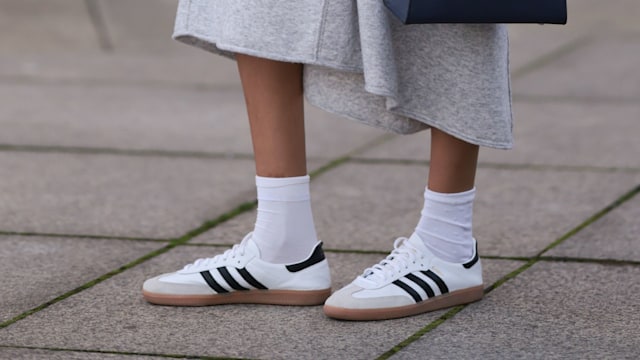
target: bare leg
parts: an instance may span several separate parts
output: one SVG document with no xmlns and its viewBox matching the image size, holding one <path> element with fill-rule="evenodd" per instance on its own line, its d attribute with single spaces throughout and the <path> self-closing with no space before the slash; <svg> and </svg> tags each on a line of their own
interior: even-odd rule
<svg viewBox="0 0 640 360">
<path fill-rule="evenodd" d="M 243 88 L 250 125 L 256 164 L 256 172 L 258 176 L 269 177 L 286 177 L 303 176 L 307 174 L 306 162 L 304 120 L 302 86 L 302 64 L 279 62 L 240 54 L 236 54 L 237 62 Z"/>
<path fill-rule="evenodd" d="M 302 87 L 302 65 L 237 54 L 238 67 L 243 87 L 250 124 L 257 173 L 256 182 L 258 202 L 257 216 L 252 238 L 260 250 L 262 260 L 273 263 L 294 263 L 306 259 L 318 243 L 310 202 L 310 191 L 306 165 L 303 92 Z"/>
<path fill-rule="evenodd" d="M 431 128 L 431 159 L 428 183 L 428 188 L 433 191 L 441 193 L 457 193 L 466 191 L 472 189 L 474 186 L 479 147 L 460 140 L 437 129 Z"/>
</svg>

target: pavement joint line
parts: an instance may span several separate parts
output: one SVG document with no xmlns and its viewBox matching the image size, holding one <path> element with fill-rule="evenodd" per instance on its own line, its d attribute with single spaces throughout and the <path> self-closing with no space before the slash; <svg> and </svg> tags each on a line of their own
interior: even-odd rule
<svg viewBox="0 0 640 360">
<path fill-rule="evenodd" d="M 640 261 L 636 260 L 627 260 L 611 258 L 598 258 L 582 257 L 560 256 L 540 256 L 539 261 L 549 262 L 580 263 L 594 264 L 618 266 L 636 266 L 640 265 Z M 509 261 L 518 261 L 527 262 L 537 257 L 500 256 L 492 255 L 484 255 L 480 257 L 483 259 Z"/>
<path fill-rule="evenodd" d="M 0 348 L 15 349 L 38 350 L 42 350 L 58 352 L 76 352 L 92 354 L 124 355 L 125 356 L 151 356 L 167 358 L 186 359 L 220 360 L 253 360 L 249 358 L 221 357 L 201 356 L 196 355 L 176 354 L 151 353 L 143 352 L 128 352 L 118 351 L 100 350 L 82 349 L 68 348 L 46 347 L 25 346 L 17 345 L 0 345 Z"/>
<path fill-rule="evenodd" d="M 638 185 L 593 215 L 583 222 L 554 241 L 543 250 L 520 267 L 506 275 L 485 289 L 485 295 L 498 288 L 509 280 L 513 279 L 530 268 L 535 264 L 543 260 L 542 255 L 546 252 L 557 246 L 579 232 L 624 203 L 632 198 L 640 192 L 640 185 Z M 384 353 L 377 358 L 377 360 L 384 360 L 388 359 L 426 334 L 435 329 L 443 323 L 457 314 L 471 304 L 466 304 L 454 307 L 437 319 L 433 321 Z"/>
<path fill-rule="evenodd" d="M 539 258 L 545 253 L 559 245 L 567 239 L 578 233 L 584 229 L 609 213 L 634 197 L 640 192 L 640 183 L 633 188 L 621 196 L 612 203 L 607 206 L 587 219 L 582 223 L 543 249 L 536 257 Z"/>
<path fill-rule="evenodd" d="M 254 156 L 250 153 L 234 152 L 215 152 L 199 151 L 177 150 L 143 149 L 136 149 L 97 147 L 71 146 L 52 145 L 50 146 L 34 145 L 0 144 L 0 152 L 22 152 L 35 153 L 58 154 L 93 155 L 109 155 L 139 157 L 157 157 L 180 158 L 206 159 L 223 160 L 253 160 Z M 324 157 L 312 156 L 307 156 L 308 162 L 317 161 L 327 161 L 328 159 Z"/>
<path fill-rule="evenodd" d="M 611 258 L 603 259 L 579 257 L 551 256 L 542 256 L 538 260 L 548 262 L 570 262 L 587 263 L 608 265 L 621 266 L 629 265 L 636 266 L 640 265 L 640 261 L 615 259 Z M 377 250 L 343 249 L 334 248 L 323 248 L 324 253 L 343 254 L 366 255 L 388 255 L 391 251 Z M 504 261 L 511 261 L 528 262 L 536 257 L 516 256 L 482 255 L 481 259 Z M 213 248 L 220 247 L 231 247 L 235 244 L 229 243 L 187 243 L 179 245 L 182 247 L 209 247 Z"/>
<path fill-rule="evenodd" d="M 625 260 L 609 258 L 602 259 L 592 258 L 571 257 L 559 256 L 542 256 L 538 259 L 541 261 L 550 262 L 570 262 L 581 263 L 594 264 L 616 266 L 640 266 L 640 261 L 636 260 Z"/>
<path fill-rule="evenodd" d="M 542 256 L 538 260 L 549 262 L 571 262 L 586 263 L 622 266 L 627 265 L 635 266 L 640 265 L 640 261 L 615 259 L 611 258 L 605 259 L 578 257 L 552 256 Z M 324 253 L 343 254 L 366 255 L 388 255 L 390 251 L 380 250 L 343 249 L 335 248 L 323 248 Z M 481 259 L 504 261 L 513 261 L 528 262 L 536 257 L 516 256 L 482 255 Z M 189 243 L 181 244 L 180 247 L 209 247 L 213 248 L 220 247 L 224 247 L 228 248 L 233 246 L 233 243 Z"/>
<path fill-rule="evenodd" d="M 141 80 L 113 79 L 87 77 L 77 78 L 61 78 L 16 74 L 5 75 L 0 75 L 0 84 L 6 84 L 36 86 L 59 86 L 82 87 L 120 87 L 150 89 L 166 89 L 199 92 L 228 92 L 233 91 L 242 92 L 241 85 L 184 82 L 165 80 L 153 80 L 147 79 Z"/>
<path fill-rule="evenodd" d="M 471 304 L 466 304 L 460 305 L 451 308 L 444 314 L 435 320 L 431 322 L 419 330 L 375 359 L 378 360 L 384 360 L 388 359 L 422 337 L 426 334 L 435 329 L 443 323 L 453 317 L 461 311 Z M 485 295 L 494 290 L 509 280 L 515 277 L 529 268 L 536 263 L 537 259 L 531 259 L 530 261 L 504 276 L 484 290 Z"/>
<path fill-rule="evenodd" d="M 528 63 L 521 66 L 511 72 L 511 78 L 514 80 L 527 75 L 535 71 L 540 69 L 556 60 L 573 52 L 593 42 L 594 38 L 591 34 L 586 34 L 560 46 L 553 50 L 544 54 Z"/>
<path fill-rule="evenodd" d="M 443 323 L 450 318 L 454 316 L 459 312 L 465 308 L 465 306 L 460 305 L 452 308 L 444 314 L 437 319 L 433 321 L 426 326 L 416 332 L 403 341 L 396 345 L 391 349 L 376 358 L 376 360 L 384 360 L 388 359 L 423 336 Z"/>
<path fill-rule="evenodd" d="M 637 106 L 640 102 L 640 98 L 620 97 L 590 96 L 551 95 L 529 94 L 513 94 L 513 102 L 524 103 L 532 103 L 536 104 L 545 103 L 570 103 L 574 104 L 576 103 L 586 105 L 622 105 Z"/>
<path fill-rule="evenodd" d="M 104 52 L 111 53 L 114 49 L 113 42 L 110 36 L 103 13 L 100 8 L 98 0 L 85 0 L 84 2 L 91 22 L 95 31 L 98 41 L 100 47 Z"/>
<path fill-rule="evenodd" d="M 309 172 L 310 179 L 313 180 L 327 172 L 336 168 L 348 162 L 354 154 L 358 154 L 387 141 L 391 139 L 393 136 L 389 134 L 385 134 L 376 138 L 349 152 L 345 155 L 334 159 L 314 170 Z M 257 205 L 257 200 L 255 198 L 251 203 L 252 207 L 246 211 L 253 210 Z M 196 246 L 203 246 L 205 243 L 196 243 Z M 215 244 L 211 245 L 223 246 L 227 246 L 229 245 Z M 186 245 L 189 243 L 186 242 L 181 245 Z"/>
<path fill-rule="evenodd" d="M 253 155 L 244 153 L 223 153 L 196 151 L 168 150 L 148 149 L 128 149 L 74 146 L 53 146 L 0 144 L 0 151 L 15 152 L 52 153 L 74 154 L 81 155 L 117 155 L 124 156 L 157 157 L 187 158 L 210 159 L 225 159 L 236 160 L 234 159 L 246 160 L 253 159 Z"/>
<path fill-rule="evenodd" d="M 390 251 L 374 250 L 345 249 L 329 248 L 322 248 L 325 253 L 350 254 L 375 255 L 388 255 Z M 179 246 L 184 247 L 231 247 L 235 244 L 223 243 L 192 243 L 188 242 Z"/>
<path fill-rule="evenodd" d="M 551 164 L 521 164 L 499 163 L 479 161 L 478 168 L 494 169 L 501 170 L 523 170 L 546 171 L 590 172 L 607 173 L 619 172 L 620 173 L 640 173 L 640 167 L 612 167 L 590 166 L 555 165 Z M 359 157 L 354 157 L 348 160 L 352 163 L 379 165 L 397 165 L 420 166 L 429 166 L 430 161 L 426 160 L 406 159 L 365 158 Z"/>
<path fill-rule="evenodd" d="M 254 209 L 257 205 L 257 200 L 243 203 L 232 210 L 221 215 L 213 220 L 204 222 L 201 226 L 190 231 L 181 237 L 169 241 L 167 245 L 161 248 L 146 254 L 141 257 L 103 275 L 59 296 L 40 305 L 24 312 L 4 322 L 0 323 L 0 330 L 5 328 L 27 317 L 94 286 L 140 264 L 165 253 L 174 248 L 187 242 L 192 239 L 241 214 Z M 313 179 L 345 163 L 354 155 L 385 142 L 393 137 L 389 134 L 384 134 L 351 151 L 344 156 L 340 157 L 313 171 L 308 175 Z"/>
<path fill-rule="evenodd" d="M 50 233 L 28 232 L 4 231 L 0 230 L 0 236 L 10 236 L 33 237 L 41 237 L 64 238 L 80 238 L 85 239 L 108 240 L 138 241 L 161 242 L 168 242 L 172 239 L 154 238 L 133 237 L 121 236 L 97 235 L 81 234 Z"/>
<path fill-rule="evenodd" d="M 497 260 L 512 261 L 522 261 L 526 262 L 531 260 L 534 257 L 518 256 L 509 256 L 489 255 L 483 255 L 482 254 L 481 259 Z"/>
<path fill-rule="evenodd" d="M 380 250 L 372 250 L 350 249 L 345 249 L 329 248 L 327 249 L 323 249 L 324 251 L 328 253 L 343 254 L 349 254 L 372 255 L 389 255 L 391 251 L 391 250 L 384 251 Z"/>
<path fill-rule="evenodd" d="M 198 151 L 167 150 L 149 149 L 128 149 L 74 146 L 51 146 L 29 145 L 0 144 L 0 151 L 15 152 L 54 153 L 85 155 L 111 155 L 141 157 L 159 157 L 232 160 L 253 160 L 253 155 L 245 153 L 222 153 Z M 640 167 L 611 167 L 531 164 L 517 164 L 484 162 L 478 162 L 478 168 L 517 170 L 537 170 L 570 171 L 579 172 L 584 171 L 609 173 L 613 172 L 636 173 L 640 172 Z M 343 162 L 348 161 L 352 163 L 390 165 L 414 165 L 427 166 L 431 163 L 427 160 L 371 158 L 358 157 L 357 155 L 369 148 L 392 139 L 394 135 L 386 134 L 375 140 L 370 144 L 364 144 L 368 147 L 335 159 L 323 166 L 333 167 L 332 162 Z M 308 161 L 318 161 L 326 159 L 317 157 L 308 157 Z"/>
<path fill-rule="evenodd" d="M 191 243 L 190 242 L 180 245 L 182 247 L 231 247 L 235 244 L 233 243 Z"/>
<path fill-rule="evenodd" d="M 103 275 L 80 286 L 40 305 L 24 312 L 4 322 L 0 323 L 0 329 L 5 328 L 29 316 L 34 314 L 70 297 L 94 286 L 142 263 L 163 254 L 176 247 L 234 217 L 249 210 L 254 208 L 255 202 L 248 202 L 240 205 L 230 211 L 219 216 L 213 220 L 208 221 L 204 223 L 199 227 L 188 232 L 181 237 L 172 240 L 165 246 L 146 254 L 141 257 Z"/>
</svg>

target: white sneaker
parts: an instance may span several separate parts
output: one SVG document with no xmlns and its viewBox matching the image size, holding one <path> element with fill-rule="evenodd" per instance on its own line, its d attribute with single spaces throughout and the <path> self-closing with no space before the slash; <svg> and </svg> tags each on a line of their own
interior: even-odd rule
<svg viewBox="0 0 640 360">
<path fill-rule="evenodd" d="M 176 272 L 158 276 L 145 281 L 143 287 L 143 296 L 150 303 L 165 305 L 196 306 L 236 303 L 245 303 L 291 305 L 321 305 L 331 293 L 329 268 L 320 242 L 305 261 L 293 264 L 272 264 L 261 260 L 259 249 L 252 239 L 250 233 L 238 244 L 223 253 L 212 258 L 200 259 Z"/>
<path fill-rule="evenodd" d="M 426 248 L 421 240 L 415 234 L 408 238 L 398 238 L 394 244 L 394 249 L 388 257 L 372 267 L 367 269 L 350 284 L 330 296 L 325 303 L 324 312 L 329 317 L 347 320 L 380 320 L 408 316 L 480 300 L 483 296 L 482 267 L 476 250 L 472 260 L 464 264 L 452 263 L 439 259 Z"/>
</svg>

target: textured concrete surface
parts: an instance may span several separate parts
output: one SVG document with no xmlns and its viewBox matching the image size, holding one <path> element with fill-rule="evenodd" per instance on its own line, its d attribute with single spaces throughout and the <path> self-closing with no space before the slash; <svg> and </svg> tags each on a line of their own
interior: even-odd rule
<svg viewBox="0 0 640 360">
<path fill-rule="evenodd" d="M 533 256 L 558 237 L 578 225 L 587 217 L 608 205 L 640 181 L 640 174 L 629 174 L 625 175 L 600 173 L 489 169 L 480 169 L 478 173 L 474 223 L 475 234 L 480 243 L 480 252 L 485 255 L 520 256 Z M 349 165 L 335 171 L 334 176 L 319 179 L 315 185 L 316 197 L 325 201 L 316 201 L 314 208 L 319 235 L 329 246 L 343 249 L 366 248 L 381 250 L 389 250 L 392 239 L 401 235 L 408 236 L 417 223 L 417 214 L 422 205 L 422 196 L 425 168 L 403 165 Z M 612 185 L 595 192 L 591 190 L 603 183 Z M 347 179 L 361 179 L 368 178 L 367 184 L 360 184 Z M 371 219 L 383 219 L 372 224 Z"/>
<path fill-rule="evenodd" d="M 560 58 L 539 71 L 525 76 L 515 82 L 514 86 L 520 93 L 540 95 L 547 97 L 559 96 L 580 97 L 591 99 L 637 99 L 640 95 L 640 85 L 630 73 L 635 71 L 637 65 L 635 55 L 640 49 L 640 37 L 618 37 L 605 35 L 600 38 L 592 40 L 574 51 Z M 592 61 L 584 62 L 579 60 L 587 57 Z M 606 62 L 606 67 L 599 67 L 595 64 L 602 64 Z M 615 86 L 603 86 L 603 84 L 615 84 Z"/>
<path fill-rule="evenodd" d="M 160 242 L 69 238 L 55 238 L 12 236 L 0 235 L 0 271 L 3 275 L 0 312 L 0 323 L 8 320 L 80 286 L 147 253 L 166 245 Z"/>
<path fill-rule="evenodd" d="M 0 153 L 0 168 L 11 170 L 11 175 L 0 182 L 0 230 L 6 231 L 169 238 L 180 236 L 203 223 L 235 208 L 238 204 L 255 198 L 254 181 L 254 168 L 251 161 L 215 160 L 136 157 L 126 157 L 109 155 L 9 153 Z"/>
<path fill-rule="evenodd" d="M 82 85 L 78 86 L 59 85 L 43 86 L 10 84 L 0 85 L 0 95 L 6 102 L 0 121 L 7 125 L 7 130 L 0 133 L 0 144 L 19 145 L 61 146 L 145 150 L 211 152 L 221 154 L 251 154 L 252 150 L 243 97 L 241 90 L 207 90 L 141 87 L 117 85 L 103 86 Z M 308 153 L 310 157 L 334 158 L 365 144 L 384 134 L 380 130 L 358 125 L 354 122 L 324 113 L 312 107 L 307 107 Z M 26 98 L 36 101 L 39 105 L 35 108 L 31 102 L 19 101 Z M 334 132 L 324 130 L 331 128 Z"/>
<path fill-rule="evenodd" d="M 37 359 L 60 360 L 99 360 L 103 359 L 110 360 L 122 359 L 123 358 L 135 360 L 155 360 L 164 359 L 167 357 L 151 356 L 144 356 L 128 354 L 110 354 L 97 352 L 93 353 L 82 352 L 36 349 L 13 348 L 9 347 L 5 348 L 0 347 L 0 358 L 7 359 Z"/>
<path fill-rule="evenodd" d="M 515 147 L 509 151 L 484 148 L 480 150 L 480 166 L 497 163 L 501 164 L 545 166 L 623 168 L 640 168 L 640 158 L 627 155 L 640 153 L 640 143 L 635 136 L 640 130 L 640 106 L 638 102 L 630 103 L 590 102 L 586 100 L 574 103 L 526 101 L 517 97 L 514 106 L 515 121 L 514 125 Z M 358 158 L 401 161 L 406 160 L 424 161 L 428 160 L 430 143 L 428 133 L 404 136 L 398 136 L 358 156 Z M 597 141 L 590 134 L 598 134 Z"/>
<path fill-rule="evenodd" d="M 498 163 L 612 168 L 640 168 L 640 159 L 628 155 L 640 152 L 640 144 L 634 136 L 640 131 L 640 107 L 638 103 L 616 103 L 580 101 L 576 103 L 568 104 L 549 102 L 516 103 L 516 116 L 515 133 L 517 144 L 513 151 L 504 151 L 489 149 L 483 150 L 480 161 Z M 591 134 L 599 134 L 595 140 Z"/>
<path fill-rule="evenodd" d="M 140 294 L 140 286 L 145 278 L 164 272 L 175 270 L 205 253 L 222 251 L 223 249 L 195 247 L 181 247 L 106 281 L 41 312 L 37 318 L 26 319 L 9 327 L 3 337 L 3 344 L 54 348 L 63 346 L 78 349 L 96 349 L 104 351 L 155 353 L 176 353 L 203 356 L 231 356 L 235 357 L 285 359 L 297 358 L 308 359 L 345 357 L 363 359 L 377 356 L 441 315 L 442 311 L 410 318 L 383 322 L 341 322 L 328 319 L 322 313 L 321 307 L 296 307 L 251 305 L 187 308 L 155 306 L 145 303 Z M 380 255 L 344 254 L 327 254 L 336 288 L 350 282 L 356 274 L 381 259 Z M 519 262 L 486 260 L 486 283 L 493 282 L 520 266 Z M 53 327 L 41 326 L 49 323 L 57 325 Z M 92 334 L 86 337 L 77 334 Z"/>
<path fill-rule="evenodd" d="M 3 31 L 0 31 L 0 43 L 4 49 L 19 53 L 41 54 L 50 51 L 70 51 L 99 52 L 100 48 L 91 20 L 88 16 L 84 2 L 76 0 L 53 0 L 44 2 L 37 0 L 22 0 L 18 1 L 2 0 L 0 4 L 0 23 Z"/>
<path fill-rule="evenodd" d="M 590 217 L 610 205 L 640 182 L 640 174 L 634 173 L 562 171 L 543 170 L 539 171 L 527 170 L 516 171 L 500 170 L 478 171 L 477 187 L 478 193 L 474 208 L 475 213 L 474 224 L 475 236 L 479 239 L 482 253 L 486 255 L 513 256 L 534 256 L 546 246 L 583 223 Z"/>
<path fill-rule="evenodd" d="M 607 259 L 626 260 L 640 262 L 640 249 L 638 245 L 640 239 L 640 198 L 636 197 L 614 210 L 571 238 L 545 254 L 551 256 L 586 258 Z"/>
<path fill-rule="evenodd" d="M 640 173 L 611 173 L 579 171 L 480 169 L 478 173 L 474 221 L 475 234 L 479 242 L 481 254 L 486 255 L 519 256 L 532 256 L 543 250 L 551 242 L 580 224 L 585 219 L 608 205 L 635 185 L 640 183 Z M 333 171 L 331 176 L 322 176 L 312 183 L 312 199 L 319 199 L 312 204 L 319 238 L 330 248 L 351 250 L 360 249 L 389 251 L 395 238 L 399 236 L 409 236 L 418 222 L 423 200 L 422 195 L 428 170 L 423 166 L 378 164 L 347 164 Z M 197 238 L 193 242 L 226 244 L 240 238 L 251 229 L 255 220 L 255 213 L 247 213 Z M 592 190 L 601 184 L 610 184 L 596 191 Z"/>
<path fill-rule="evenodd" d="M 637 295 L 640 291 L 640 285 L 636 280 L 640 273 L 639 267 L 567 263 L 551 263 L 541 262 L 488 295 L 484 301 L 469 306 L 456 316 L 397 354 L 393 359 L 456 358 L 501 359 L 508 358 L 531 359 L 594 359 L 599 358 L 634 359 L 640 352 L 638 339 L 640 324 Z"/>
<path fill-rule="evenodd" d="M 212 57 L 209 53 L 166 39 L 168 43 L 179 48 L 179 52 L 162 55 L 162 61 L 151 60 L 149 54 L 131 53 L 111 53 L 107 55 L 100 53 L 84 53 L 80 56 L 72 52 L 56 52 L 48 54 L 46 59 L 33 54 L 16 52 L 5 54 L 0 58 L 0 77 L 6 82 L 40 84 L 80 85 L 84 84 L 101 85 L 126 84 L 142 87 L 167 87 L 205 90 L 210 89 L 241 89 L 235 63 L 223 57 Z"/>
<path fill-rule="evenodd" d="M 96 359 L 227 357 L 285 359 L 562 358 L 636 358 L 638 353 L 637 277 L 640 270 L 639 214 L 639 118 L 640 4 L 637 0 L 569 0 L 568 26 L 509 25 L 516 147 L 513 151 L 481 150 L 474 234 L 479 239 L 489 297 L 452 316 L 443 310 L 398 321 L 356 323 L 328 320 L 319 307 L 229 306 L 202 308 L 155 307 L 144 302 L 139 294 L 143 279 L 226 249 L 212 244 L 234 244 L 252 228 L 255 214 L 250 211 L 234 217 L 229 211 L 255 197 L 250 138 L 235 63 L 170 40 L 176 0 L 0 0 L 0 165 L 0 270 L 6 275 L 0 297 L 0 359 Z M 428 168 L 429 134 L 380 137 L 384 133 L 308 107 L 306 129 L 310 171 L 333 161 L 312 183 L 313 208 L 320 236 L 329 252 L 334 289 L 342 286 L 386 255 L 395 236 L 408 235 L 416 224 Z M 184 241 L 160 256 L 154 251 L 165 244 L 144 239 L 179 237 Z M 114 271 L 118 274 L 60 300 L 55 297 Z M 224 213 L 230 216 L 216 226 L 199 227 Z M 120 268 L 138 258 L 146 259 L 133 268 Z M 557 245 L 538 259 L 536 254 L 553 244 Z M 113 236 L 142 238 L 127 241 Z M 509 273 L 509 282 L 497 281 Z"/>
</svg>

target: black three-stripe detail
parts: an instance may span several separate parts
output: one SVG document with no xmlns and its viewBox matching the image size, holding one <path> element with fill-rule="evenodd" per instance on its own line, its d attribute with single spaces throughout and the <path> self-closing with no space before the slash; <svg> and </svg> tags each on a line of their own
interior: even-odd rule
<svg viewBox="0 0 640 360">
<path fill-rule="evenodd" d="M 228 270 L 224 267 L 219 267 L 217 269 L 224 279 L 233 289 L 243 291 L 249 290 L 238 283 L 231 275 Z"/>
<path fill-rule="evenodd" d="M 420 271 L 436 283 L 442 295 L 443 294 L 450 292 L 449 291 L 447 286 L 441 278 L 431 270 L 426 270 L 428 271 Z"/>
<path fill-rule="evenodd" d="M 211 288 L 218 293 L 228 293 L 229 291 L 225 289 L 216 282 L 209 271 L 202 271 L 201 274 L 202 275 L 204 279 Z"/>
<path fill-rule="evenodd" d="M 324 260 L 325 256 L 322 247 L 322 242 L 316 246 L 311 256 L 305 260 L 299 263 L 288 265 L 286 265 L 287 270 L 291 272 L 297 272 L 305 269 Z"/>
<path fill-rule="evenodd" d="M 418 293 L 412 288 L 408 285 L 404 283 L 399 280 L 397 280 L 393 282 L 393 284 L 401 288 L 405 291 L 410 295 L 411 295 L 415 302 L 417 303 L 421 301 L 422 301 L 422 299 Z"/>
<path fill-rule="evenodd" d="M 258 289 L 266 290 L 267 288 L 253 277 L 246 269 L 247 268 L 241 268 L 243 269 L 238 269 L 239 274 L 243 277 L 244 280 L 252 286 Z"/>
<path fill-rule="evenodd" d="M 475 251 L 475 255 L 473 259 L 466 263 L 462 264 L 463 267 L 467 269 L 471 268 L 474 265 L 478 262 L 479 258 L 477 246 L 477 242 L 476 241 Z"/>
<path fill-rule="evenodd" d="M 429 284 L 428 284 L 424 281 L 418 277 L 412 274 L 407 274 L 405 277 L 420 286 L 426 293 L 429 299 L 430 298 L 435 296 L 435 294 Z"/>
</svg>

